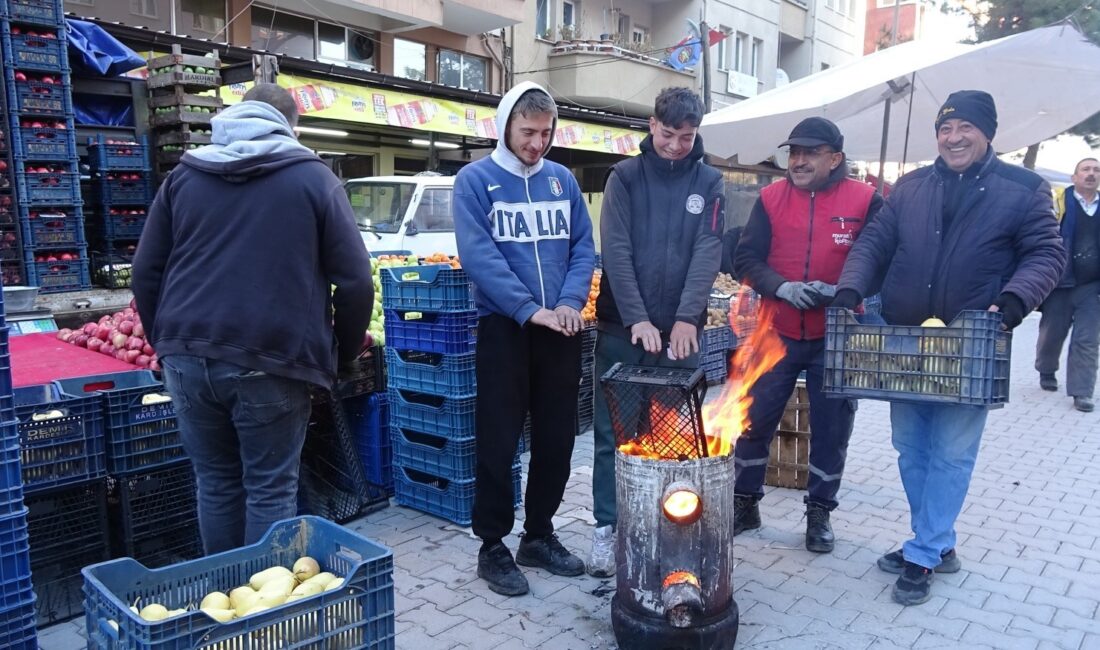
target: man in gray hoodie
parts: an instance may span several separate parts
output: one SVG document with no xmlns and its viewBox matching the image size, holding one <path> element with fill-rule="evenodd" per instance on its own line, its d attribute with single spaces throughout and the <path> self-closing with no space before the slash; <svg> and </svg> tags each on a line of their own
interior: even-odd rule
<svg viewBox="0 0 1100 650">
<path fill-rule="evenodd" d="M 719 172 L 704 162 L 704 146 L 696 133 L 705 110 L 699 97 L 687 88 L 668 88 L 658 94 L 648 136 L 641 142 L 641 155 L 616 164 L 608 176 L 601 216 L 603 273 L 597 304 L 598 335 L 595 350 L 595 378 L 599 378 L 618 362 L 635 365 L 697 368 L 699 364 L 699 337 L 705 321 L 709 293 L 720 267 L 724 226 L 723 180 Z M 607 402 L 601 390 L 595 391 L 593 493 L 596 524 L 587 570 L 594 577 L 609 577 L 615 573 L 613 532 L 617 517 L 615 487 L 615 444 Z"/>
<path fill-rule="evenodd" d="M 296 516 L 299 462 L 310 412 L 309 385 L 332 386 L 339 362 L 353 360 L 360 352 L 374 299 L 369 259 L 341 183 L 313 152 L 297 142 L 293 129 L 298 113 L 292 97 L 276 84 L 260 84 L 212 120 L 214 144 L 188 152 L 163 183 L 151 208 L 133 264 L 133 292 L 141 319 L 163 365 L 165 383 L 175 406 L 182 442 L 196 472 L 200 531 L 208 554 L 256 542 L 275 521 Z"/>
</svg>

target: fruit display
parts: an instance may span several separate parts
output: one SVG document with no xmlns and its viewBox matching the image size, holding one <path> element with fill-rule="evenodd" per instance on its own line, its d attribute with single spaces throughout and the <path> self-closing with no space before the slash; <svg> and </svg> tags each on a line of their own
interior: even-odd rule
<svg viewBox="0 0 1100 650">
<path fill-rule="evenodd" d="M 376 345 L 385 346 L 384 319 L 382 304 L 382 290 L 380 272 L 381 268 L 408 266 L 418 266 L 419 262 L 417 256 L 393 255 L 380 255 L 372 264 L 372 276 L 374 287 L 374 301 L 370 323 L 368 327 L 366 346 Z"/>
<path fill-rule="evenodd" d="M 456 269 L 461 268 L 461 263 L 459 258 L 457 255 L 453 257 L 441 252 L 437 252 L 421 259 L 419 263 L 424 265 L 433 264 L 448 264 L 451 268 Z"/>
<path fill-rule="evenodd" d="M 735 280 L 732 276 L 726 273 L 719 273 L 713 285 L 713 293 L 725 296 L 732 296 L 740 291 L 742 285 Z"/>
<path fill-rule="evenodd" d="M 596 319 L 596 301 L 598 297 L 600 289 L 600 283 L 602 276 L 602 271 L 598 269 L 594 271 L 590 285 L 587 301 L 581 312 L 582 320 L 586 322 L 594 322 Z"/>
<path fill-rule="evenodd" d="M 158 602 L 143 603 L 140 599 L 129 607 L 132 612 L 146 621 L 155 622 L 196 611 L 201 611 L 219 623 L 223 623 L 253 615 L 282 605 L 343 587 L 344 579 L 322 569 L 313 557 L 303 556 L 296 561 L 291 568 L 273 566 L 251 575 L 247 584 L 220 591 L 212 591 L 197 602 L 188 603 L 185 607 L 170 609 Z M 117 621 L 107 621 L 111 626 L 117 629 Z"/>
<path fill-rule="evenodd" d="M 58 331 L 57 338 L 61 341 L 107 355 L 139 367 L 159 371 L 160 367 L 155 351 L 146 339 L 143 325 L 132 300 L 129 307 L 113 314 L 103 316 L 95 323 L 90 322 L 78 329 L 64 328 Z"/>
</svg>

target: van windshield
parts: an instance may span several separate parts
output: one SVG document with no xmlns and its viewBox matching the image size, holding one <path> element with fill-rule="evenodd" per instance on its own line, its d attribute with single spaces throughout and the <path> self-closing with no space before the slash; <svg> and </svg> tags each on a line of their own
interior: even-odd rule
<svg viewBox="0 0 1100 650">
<path fill-rule="evenodd" d="M 356 221 L 361 230 L 385 233 L 398 233 L 416 188 L 416 183 L 388 182 L 351 182 L 346 185 L 349 200 L 355 215 Z"/>
</svg>

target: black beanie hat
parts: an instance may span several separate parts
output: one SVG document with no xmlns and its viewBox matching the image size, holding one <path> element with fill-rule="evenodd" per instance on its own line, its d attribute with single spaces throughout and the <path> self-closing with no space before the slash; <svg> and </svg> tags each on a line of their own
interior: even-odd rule
<svg viewBox="0 0 1100 650">
<path fill-rule="evenodd" d="M 937 131 L 944 121 L 951 119 L 962 119 L 976 126 L 989 140 L 993 139 L 997 129 L 997 116 L 995 104 L 991 95 L 985 91 L 973 90 L 962 90 L 952 93 L 941 107 L 937 115 L 935 126 Z"/>
</svg>

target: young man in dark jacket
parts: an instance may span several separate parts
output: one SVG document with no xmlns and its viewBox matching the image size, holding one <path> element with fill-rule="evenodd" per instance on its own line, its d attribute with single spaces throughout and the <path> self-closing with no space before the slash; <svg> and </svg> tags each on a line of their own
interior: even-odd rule
<svg viewBox="0 0 1100 650">
<path fill-rule="evenodd" d="M 600 294 L 597 300 L 598 337 L 595 348 L 595 376 L 597 380 L 618 361 L 626 364 L 697 368 L 699 364 L 699 337 L 705 321 L 708 296 L 720 266 L 724 225 L 723 181 L 719 172 L 704 162 L 704 146 L 696 132 L 705 111 L 700 98 L 687 88 L 668 88 L 658 94 L 648 136 L 641 142 L 641 155 L 614 165 L 607 181 L 600 221 L 603 267 Z M 596 525 L 587 571 L 596 577 L 609 577 L 615 573 L 613 532 L 617 517 L 615 486 L 615 443 L 606 400 L 601 390 L 595 391 L 593 494 Z"/>
<path fill-rule="evenodd" d="M 1047 183 L 1033 172 L 999 161 L 990 143 L 996 133 L 997 119 L 993 98 L 985 91 L 967 90 L 951 94 L 938 113 L 935 127 L 940 155 L 934 164 L 907 174 L 898 181 L 879 215 L 856 243 L 844 266 L 833 306 L 853 308 L 865 294 L 881 284 L 882 315 L 889 324 L 918 325 L 933 316 L 949 324 L 963 310 L 1000 311 L 1005 329 L 1011 330 L 1046 297 L 1059 280 L 1066 261 Z M 901 478 L 910 506 L 913 538 L 878 560 L 879 569 L 900 575 L 893 591 L 893 600 L 906 606 L 928 601 L 933 574 L 959 571 L 954 525 L 966 497 L 987 414 L 986 407 L 943 403 L 891 402 L 891 425 Z"/>
<path fill-rule="evenodd" d="M 773 313 L 771 323 L 787 349 L 785 355 L 771 370 L 763 374 L 750 389 L 749 426 L 737 440 L 735 448 L 736 481 L 734 534 L 761 526 L 758 502 L 763 496 L 763 484 L 772 439 L 800 373 L 805 370 L 812 438 L 810 444 L 805 546 L 810 552 L 832 552 L 835 537 L 829 522 L 830 512 L 835 509 L 856 407 L 855 400 L 827 398 L 824 394 L 825 308 L 830 301 L 845 258 L 883 202 L 871 186 L 848 178 L 841 132 L 831 121 L 815 116 L 798 123 L 782 146 L 789 147 L 788 177 L 765 188 L 754 207 L 737 248 L 735 267 L 738 276 L 762 296 L 762 308 Z"/>
<path fill-rule="evenodd" d="M 257 541 L 275 521 L 297 515 L 298 467 L 310 411 L 309 385 L 328 387 L 335 381 L 338 361 L 351 361 L 360 352 L 374 299 L 370 262 L 341 183 L 313 152 L 298 143 L 292 128 L 298 117 L 293 97 L 275 84 L 260 84 L 212 120 L 213 144 L 188 152 L 162 185 L 151 208 L 133 264 L 133 289 L 139 313 L 163 366 L 166 385 L 173 399 L 184 447 L 196 471 L 201 535 L 208 555 Z"/>
<path fill-rule="evenodd" d="M 459 252 L 474 286 L 478 315 L 476 435 L 477 457 L 476 483 L 472 522 L 473 532 L 484 541 L 478 555 L 477 573 L 494 592 L 510 596 L 526 593 L 530 586 L 516 564 L 542 568 L 558 576 L 583 575 L 584 563 L 560 544 L 551 519 L 559 507 L 570 472 L 581 364 L 580 311 L 586 302 L 595 261 L 591 222 L 577 182 L 567 168 L 543 158 L 550 151 L 558 113 L 551 95 L 532 81 L 514 86 L 500 101 L 496 117 L 500 139 L 491 155 L 464 167 L 456 177 L 454 193 L 455 230 Z M 514 558 L 503 541 L 514 525 L 512 464 L 527 411 L 531 416 L 531 455 L 525 502 L 524 533 Z"/>
</svg>

